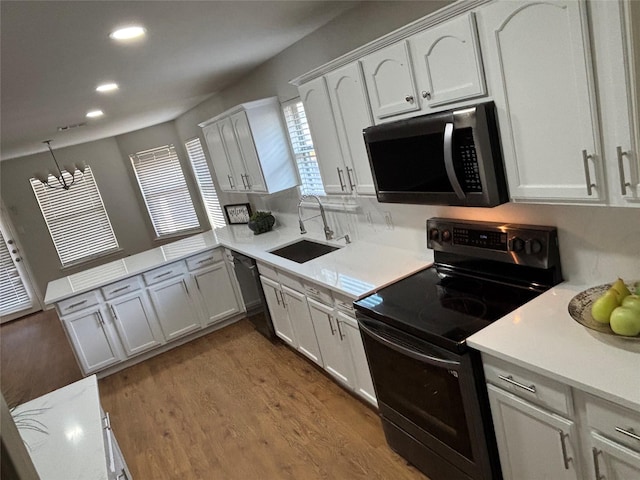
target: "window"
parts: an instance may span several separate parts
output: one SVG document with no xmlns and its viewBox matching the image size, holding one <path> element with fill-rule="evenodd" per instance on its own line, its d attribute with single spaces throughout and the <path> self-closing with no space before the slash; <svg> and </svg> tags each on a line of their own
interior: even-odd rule
<svg viewBox="0 0 640 480">
<path fill-rule="evenodd" d="M 185 145 L 195 178 L 199 187 L 200 194 L 210 221 L 213 228 L 220 228 L 226 225 L 224 215 L 222 211 L 209 167 L 199 138 L 195 138 L 187 141 Z"/>
<path fill-rule="evenodd" d="M 283 110 L 293 151 L 301 181 L 301 194 L 325 195 L 324 189 L 320 172 L 302 101 L 298 99 L 283 104 Z"/>
<path fill-rule="evenodd" d="M 68 190 L 49 188 L 33 177 L 30 182 L 62 264 L 66 266 L 115 251 L 119 248 L 116 238 L 90 167 L 86 166 L 83 175 L 78 171 L 76 175 L 75 184 Z M 72 175 L 66 171 L 62 172 L 69 184 L 72 180 Z M 51 176 L 51 184 L 56 183 Z"/>
<path fill-rule="evenodd" d="M 199 223 L 174 145 L 167 145 L 161 147 L 139 152 L 130 156 L 136 177 L 157 237 L 167 236 L 186 231 L 199 229 Z"/>
<path fill-rule="evenodd" d="M 24 310 L 32 307 L 32 301 L 17 267 L 12 258 L 7 246 L 5 239 L 0 230 L 0 315 L 6 315 Z"/>
</svg>

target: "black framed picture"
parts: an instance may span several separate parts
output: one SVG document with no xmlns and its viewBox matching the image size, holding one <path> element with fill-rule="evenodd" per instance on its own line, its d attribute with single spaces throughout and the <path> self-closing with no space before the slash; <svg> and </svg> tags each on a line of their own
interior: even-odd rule
<svg viewBox="0 0 640 480">
<path fill-rule="evenodd" d="M 249 221 L 252 213 L 250 203 L 243 203 L 241 204 L 236 204 L 224 205 L 224 209 L 228 224 L 230 225 L 239 224 L 247 224 Z"/>
</svg>

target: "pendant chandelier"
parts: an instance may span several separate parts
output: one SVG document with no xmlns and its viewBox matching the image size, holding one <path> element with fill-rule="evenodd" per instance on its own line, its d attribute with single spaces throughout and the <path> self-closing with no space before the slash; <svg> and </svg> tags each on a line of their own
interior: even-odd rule
<svg viewBox="0 0 640 480">
<path fill-rule="evenodd" d="M 47 140 L 42 142 L 47 144 L 49 150 L 56 166 L 58 172 L 52 171 L 48 174 L 36 174 L 35 178 L 39 180 L 45 186 L 52 189 L 61 189 L 68 190 L 76 181 L 76 175 L 82 176 L 84 172 L 84 168 L 80 166 L 73 164 L 69 166 L 65 166 L 65 172 L 70 178 L 69 182 L 65 177 L 55 156 L 52 148 L 50 144 L 52 140 Z M 50 177 L 53 177 L 57 183 L 50 182 Z"/>
</svg>

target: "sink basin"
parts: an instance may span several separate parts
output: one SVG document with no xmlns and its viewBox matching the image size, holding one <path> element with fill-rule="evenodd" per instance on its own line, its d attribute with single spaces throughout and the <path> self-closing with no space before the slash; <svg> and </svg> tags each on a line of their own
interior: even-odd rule
<svg viewBox="0 0 640 480">
<path fill-rule="evenodd" d="M 308 240 L 301 240 L 297 242 L 271 251 L 269 252 L 273 254 L 299 263 L 303 263 L 331 252 L 337 250 L 339 247 L 323 244 Z"/>
</svg>

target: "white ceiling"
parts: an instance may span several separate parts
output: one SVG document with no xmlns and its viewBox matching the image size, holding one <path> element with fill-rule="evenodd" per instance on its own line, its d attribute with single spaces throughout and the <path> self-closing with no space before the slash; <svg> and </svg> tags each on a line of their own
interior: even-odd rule
<svg viewBox="0 0 640 480">
<path fill-rule="evenodd" d="M 7 159 L 44 151 L 43 140 L 54 138 L 53 147 L 58 148 L 121 134 L 174 119 L 346 10 L 354 6 L 355 2 L 333 1 L 219 1 L 215 0 L 197 1 L 180 0 L 164 1 L 13 1 L 1 0 L 0 5 L 0 71 L 1 159 Z M 127 45 L 114 43 L 108 36 L 114 28 L 132 22 L 139 22 L 147 28 L 147 38 Z M 120 91 L 108 95 L 96 93 L 95 86 L 105 81 L 114 81 L 120 85 Z M 94 108 L 102 109 L 106 115 L 98 119 L 85 119 L 85 113 Z M 86 122 L 87 126 L 58 133 L 56 127 L 76 124 Z"/>
</svg>

